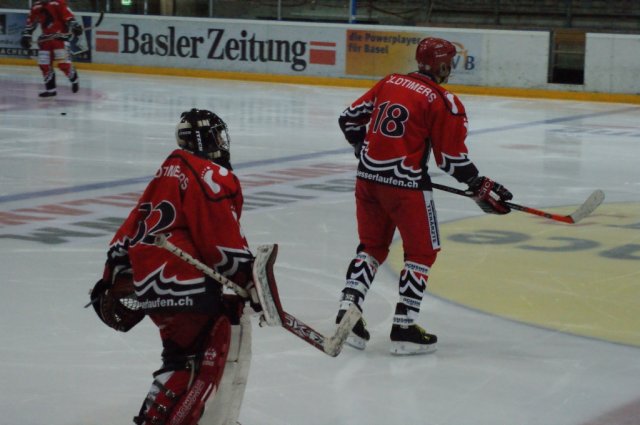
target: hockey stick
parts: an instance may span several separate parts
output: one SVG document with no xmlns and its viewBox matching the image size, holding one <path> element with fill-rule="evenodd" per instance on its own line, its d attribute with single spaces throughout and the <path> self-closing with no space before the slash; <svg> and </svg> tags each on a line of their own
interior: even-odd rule
<svg viewBox="0 0 640 425">
<path fill-rule="evenodd" d="M 101 23 L 104 17 L 104 11 L 101 11 L 97 20 L 92 26 L 85 28 L 85 32 L 88 29 L 90 29 L 98 27 Z"/>
<path fill-rule="evenodd" d="M 69 32 L 67 33 L 57 33 L 39 36 L 37 42 L 39 43 L 53 40 L 58 39 L 66 41 L 70 41 L 73 37 L 73 33 Z M 92 26 L 83 27 L 83 31 L 88 31 L 94 28 L 97 28 L 101 23 L 104 17 L 104 12 L 100 12 L 99 16 L 96 22 Z"/>
<path fill-rule="evenodd" d="M 209 267 L 170 242 L 165 235 L 156 235 L 154 241 L 156 246 L 163 248 L 172 253 L 184 261 L 190 264 L 200 271 L 212 278 L 222 285 L 231 290 L 243 298 L 250 298 L 249 294 L 245 289 Z"/>
<path fill-rule="evenodd" d="M 314 347 L 333 357 L 339 354 L 351 330 L 361 316 L 360 312 L 354 305 L 348 310 L 332 336 L 326 337 L 287 312 L 282 309 L 275 280 L 273 276 L 273 267 L 277 250 L 277 245 L 263 245 L 258 248 L 258 254 L 254 262 L 254 278 L 260 303 L 263 308 L 263 317 L 265 322 L 272 326 L 281 326 Z M 155 235 L 155 245 L 167 250 L 224 286 L 232 290 L 242 297 L 247 299 L 251 296 L 246 290 L 198 260 L 167 240 L 166 235 Z"/>
<path fill-rule="evenodd" d="M 503 203 L 512 209 L 546 218 L 553 220 L 570 224 L 575 224 L 589 215 L 603 202 L 605 196 L 603 190 L 595 190 L 573 213 L 566 215 L 555 214 L 547 212 L 505 201 Z M 473 194 L 471 191 L 466 191 L 435 183 L 432 183 L 433 188 L 459 195 L 472 198 Z"/>
<path fill-rule="evenodd" d="M 262 245 L 258 247 L 257 253 L 254 263 L 254 280 L 259 297 L 264 310 L 267 323 L 281 326 L 325 353 L 333 357 L 338 355 L 351 331 L 362 314 L 354 304 L 348 309 L 331 337 L 327 338 L 285 311 L 282 307 L 279 297 L 273 269 L 278 249 L 277 243 L 272 245 Z"/>
</svg>

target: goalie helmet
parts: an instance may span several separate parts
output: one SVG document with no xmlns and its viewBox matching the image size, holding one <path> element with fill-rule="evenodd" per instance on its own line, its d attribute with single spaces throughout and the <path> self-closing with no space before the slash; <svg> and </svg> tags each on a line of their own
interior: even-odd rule
<svg viewBox="0 0 640 425">
<path fill-rule="evenodd" d="M 430 75 L 435 78 L 438 84 L 447 82 L 452 69 L 452 61 L 456 54 L 456 48 L 451 42 L 439 38 L 429 37 L 420 41 L 417 47 L 415 57 L 418 64 L 419 71 Z"/>
<path fill-rule="evenodd" d="M 227 126 L 223 120 L 211 111 L 195 109 L 181 113 L 181 118 L 176 128 L 176 135 L 177 143 L 179 147 L 196 155 L 210 160 L 220 165 L 230 169 L 230 141 Z"/>
</svg>

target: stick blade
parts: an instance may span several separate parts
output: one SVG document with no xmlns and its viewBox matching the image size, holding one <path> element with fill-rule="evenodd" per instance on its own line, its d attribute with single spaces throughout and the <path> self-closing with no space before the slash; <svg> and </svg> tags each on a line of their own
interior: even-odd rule
<svg viewBox="0 0 640 425">
<path fill-rule="evenodd" d="M 329 356 L 335 357 L 339 355 L 346 340 L 361 315 L 360 311 L 354 304 L 348 309 L 331 337 L 326 337 L 321 334 L 292 315 L 284 311 L 279 296 L 273 269 L 277 254 L 278 244 L 260 245 L 257 250 L 253 266 L 253 276 L 258 298 L 262 307 L 261 318 L 261 323 L 271 326 L 281 326 Z"/>
<path fill-rule="evenodd" d="M 331 356 L 335 357 L 339 355 L 351 331 L 357 322 L 361 317 L 362 314 L 356 306 L 352 304 L 346 312 L 336 329 L 335 333 L 331 337 L 326 339 L 324 343 L 324 352 Z"/>
<path fill-rule="evenodd" d="M 569 216 L 573 221 L 573 223 L 576 223 L 588 216 L 604 201 L 605 195 L 602 190 L 597 190 L 592 193 L 582 205 L 574 212 Z"/>
</svg>

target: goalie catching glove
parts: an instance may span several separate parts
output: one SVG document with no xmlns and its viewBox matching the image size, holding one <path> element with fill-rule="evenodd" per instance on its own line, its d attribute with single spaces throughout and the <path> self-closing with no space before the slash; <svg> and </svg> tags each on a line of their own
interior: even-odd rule
<svg viewBox="0 0 640 425">
<path fill-rule="evenodd" d="M 511 210 L 504 202 L 513 199 L 512 193 L 502 185 L 484 176 L 476 176 L 468 182 L 470 191 L 472 192 L 472 198 L 485 213 L 500 214 L 508 214 Z"/>
<path fill-rule="evenodd" d="M 96 283 L 90 293 L 90 302 L 99 318 L 108 326 L 118 331 L 127 332 L 141 321 L 145 315 L 144 311 L 141 309 L 136 297 L 132 278 L 131 274 L 120 273 L 117 276 L 113 285 L 101 279 Z"/>
</svg>

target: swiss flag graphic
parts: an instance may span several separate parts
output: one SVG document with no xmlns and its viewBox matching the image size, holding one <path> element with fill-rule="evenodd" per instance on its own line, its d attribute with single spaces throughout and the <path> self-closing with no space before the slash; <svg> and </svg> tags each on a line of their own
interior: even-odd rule
<svg viewBox="0 0 640 425">
<path fill-rule="evenodd" d="M 119 49 L 119 33 L 116 31 L 104 31 L 96 30 L 96 51 L 103 52 L 107 52 L 118 53 Z"/>
<path fill-rule="evenodd" d="M 329 65 L 335 65 L 336 61 L 336 43 L 330 42 L 310 41 L 310 64 Z"/>
</svg>

